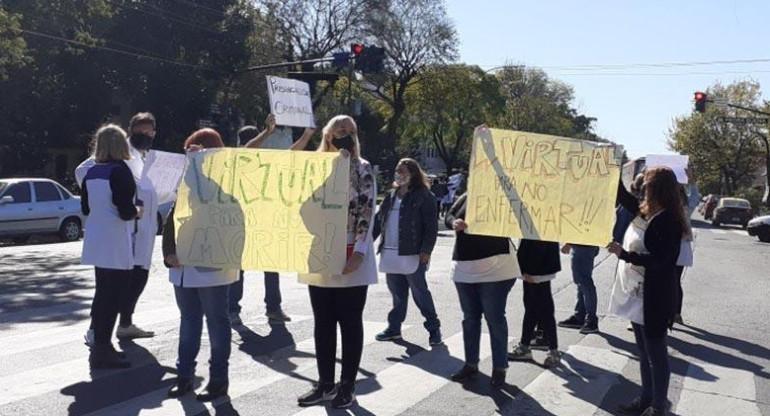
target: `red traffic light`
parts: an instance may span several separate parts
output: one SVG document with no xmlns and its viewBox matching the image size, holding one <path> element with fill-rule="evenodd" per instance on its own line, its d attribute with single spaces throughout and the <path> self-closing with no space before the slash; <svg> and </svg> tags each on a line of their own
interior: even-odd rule
<svg viewBox="0 0 770 416">
<path fill-rule="evenodd" d="M 707 97 L 707 94 L 702 92 L 696 92 L 695 91 L 694 96 L 695 101 L 701 102 L 702 101 L 706 101 Z"/>
<path fill-rule="evenodd" d="M 352 44 L 351 47 L 351 51 L 354 55 L 358 55 L 357 56 L 362 54 L 364 50 L 364 46 L 361 44 Z"/>
</svg>

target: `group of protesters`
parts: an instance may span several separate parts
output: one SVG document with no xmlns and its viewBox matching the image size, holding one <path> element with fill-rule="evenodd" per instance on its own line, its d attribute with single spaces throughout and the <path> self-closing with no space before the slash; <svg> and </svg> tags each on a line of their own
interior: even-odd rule
<svg viewBox="0 0 770 416">
<path fill-rule="evenodd" d="M 493 367 L 490 382 L 493 387 L 504 387 L 509 361 L 533 360 L 532 349 L 547 349 L 545 367 L 561 365 L 556 326 L 578 329 L 583 334 L 599 333 L 596 290 L 592 276 L 599 247 L 469 234 L 466 219 L 467 193 L 461 188 L 443 210 L 447 195 L 434 195 L 435 188 L 416 160 L 405 158 L 398 162 L 392 187 L 385 191 L 383 201 L 377 207 L 377 186 L 372 165 L 362 158 L 356 123 L 350 116 L 337 115 L 323 127 L 318 152 L 337 152 L 351 162 L 346 246 L 333 248 L 346 253 L 346 263 L 340 274 L 299 274 L 298 281 L 307 285 L 314 318 L 314 336 L 318 378 L 309 391 L 298 398 L 298 405 L 308 406 L 330 401 L 333 408 L 347 408 L 355 402 L 355 382 L 364 346 L 363 314 L 369 285 L 378 283 L 378 273 L 383 273 L 393 301 L 385 329 L 375 336 L 380 342 L 401 339 L 410 293 L 423 318 L 430 346 L 442 345 L 441 323 L 426 277 L 437 238 L 440 213 L 446 226 L 456 232 L 450 277 L 456 288 L 463 317 L 464 364 L 451 375 L 453 381 L 466 382 L 479 377 L 481 319 L 483 315 L 489 331 Z M 95 266 L 96 288 L 86 342 L 90 348 L 89 362 L 92 369 L 125 368 L 131 365 L 125 354 L 112 345 L 113 330 L 118 338 L 141 338 L 155 335 L 134 325 L 132 314 L 147 281 L 152 260 L 159 204 L 173 201 L 176 195 L 160 195 L 142 175 L 144 160 L 155 136 L 155 118 L 147 112 L 132 117 L 128 133 L 115 124 L 105 125 L 96 132 L 92 156 L 77 168 L 76 177 L 82 189 L 82 208 L 86 218 L 82 263 Z M 631 321 L 639 352 L 643 392 L 621 410 L 646 416 L 665 415 L 670 374 L 666 336 L 675 321 L 681 322 L 681 280 L 683 267 L 692 265 L 692 234 L 687 207 L 672 169 L 652 166 L 639 176 L 630 192 L 619 182 L 617 221 L 608 251 L 620 259 L 610 311 Z M 167 395 L 178 398 L 192 391 L 205 316 L 210 346 L 210 378 L 197 400 L 210 401 L 227 394 L 232 325 L 241 325 L 239 302 L 243 294 L 243 271 L 182 265 L 176 253 L 173 207 L 163 225 L 162 252 L 180 313 L 177 378 Z M 550 283 L 561 269 L 560 253 L 571 255 L 571 270 L 578 291 L 574 314 L 557 322 Z M 517 279 L 523 281 L 524 313 L 520 341 L 508 352 L 507 298 Z M 278 274 L 265 270 L 265 300 L 268 318 L 277 323 L 291 320 L 282 309 Z M 185 141 L 182 151 L 197 152 L 225 146 L 215 129 L 196 130 Z M 238 139 L 246 148 L 259 148 L 276 129 L 275 117 L 270 115 L 262 132 L 252 126 L 240 130 Z M 304 151 L 315 133 L 309 127 L 289 150 Z M 341 375 L 338 384 L 335 379 L 338 326 L 342 342 Z"/>
</svg>

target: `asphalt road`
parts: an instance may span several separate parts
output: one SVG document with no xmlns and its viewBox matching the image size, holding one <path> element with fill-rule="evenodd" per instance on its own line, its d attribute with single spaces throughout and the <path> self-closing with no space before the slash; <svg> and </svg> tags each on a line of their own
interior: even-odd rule
<svg viewBox="0 0 770 416">
<path fill-rule="evenodd" d="M 545 353 L 535 352 L 535 363 L 511 363 L 505 389 L 491 390 L 486 376 L 465 386 L 449 381 L 447 376 L 462 365 L 461 313 L 455 289 L 448 277 L 453 239 L 451 232 L 442 230 L 428 277 L 441 320 L 446 345 L 430 349 L 419 311 L 411 303 L 402 343 L 376 342 L 373 335 L 384 328 L 391 300 L 384 282 L 371 287 L 364 316 L 366 335 L 364 355 L 358 380 L 358 405 L 344 413 L 321 407 L 297 408 L 295 397 L 307 390 L 316 376 L 312 336 L 312 315 L 306 288 L 289 275 L 282 277 L 283 308 L 294 320 L 287 325 L 269 325 L 264 315 L 261 273 L 247 272 L 244 301 L 244 324 L 234 332 L 230 369 L 231 385 L 229 398 L 204 407 L 189 396 L 181 400 L 166 399 L 165 392 L 174 378 L 178 319 L 172 288 L 157 252 L 149 284 L 137 308 L 135 323 L 158 334 L 155 338 L 120 344 L 134 365 L 130 370 L 88 372 L 87 350 L 82 341 L 93 291 L 93 269 L 79 265 L 81 243 L 54 243 L 45 239 L 36 244 L 0 247 L 0 415 L 77 415 L 194 414 L 289 415 L 300 414 L 411 415 L 614 415 L 616 405 L 633 398 L 640 384 L 632 334 L 626 330 L 627 322 L 605 314 L 617 261 L 603 250 L 597 258 L 594 276 L 599 296 L 602 334 L 584 336 L 569 330 L 559 329 L 560 348 L 564 351 L 563 365 L 550 371 L 540 367 Z M 763 244 L 736 228 L 715 229 L 697 220 L 696 265 L 685 273 L 684 326 L 677 326 L 669 341 L 673 374 L 669 395 L 675 415 L 770 415 L 770 306 L 770 244 Z M 558 320 L 571 315 L 575 296 L 567 256 L 562 256 L 562 271 L 553 283 Z M 520 334 L 522 314 L 521 287 L 517 283 L 507 303 L 512 346 Z M 204 337 L 198 371 L 200 385 L 208 374 L 208 345 Z M 485 334 L 482 340 L 482 373 L 491 373 L 490 352 Z"/>
</svg>

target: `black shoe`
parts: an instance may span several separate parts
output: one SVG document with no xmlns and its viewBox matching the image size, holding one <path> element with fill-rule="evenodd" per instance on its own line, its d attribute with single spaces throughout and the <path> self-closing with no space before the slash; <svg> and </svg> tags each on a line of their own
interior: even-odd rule
<svg viewBox="0 0 770 416">
<path fill-rule="evenodd" d="M 437 346 L 443 344 L 442 335 L 440 330 L 436 329 L 436 330 L 430 332 L 429 335 L 429 345 L 432 346 Z"/>
<path fill-rule="evenodd" d="M 89 362 L 91 370 L 100 369 L 114 369 L 127 368 L 131 367 L 131 363 L 119 357 L 118 356 L 111 345 L 94 345 L 91 349 L 89 356 Z"/>
<path fill-rule="evenodd" d="M 579 332 L 582 334 L 592 334 L 599 333 L 598 325 L 598 321 L 589 320 L 588 319 L 582 327 L 581 327 Z"/>
<path fill-rule="evenodd" d="M 174 385 L 169 389 L 168 393 L 168 397 L 177 398 L 183 396 L 189 392 L 193 390 L 193 380 L 190 378 L 178 377 Z"/>
<path fill-rule="evenodd" d="M 578 329 L 582 328 L 584 324 L 584 320 L 574 315 L 563 321 L 558 322 L 558 326 L 561 327 L 574 329 Z"/>
<path fill-rule="evenodd" d="M 632 400 L 626 404 L 622 404 L 618 406 L 618 410 L 626 414 L 638 416 L 642 414 L 646 410 L 649 405 L 647 402 L 643 402 L 641 398 L 637 397 Z"/>
<path fill-rule="evenodd" d="M 298 397 L 298 404 L 301 406 L 309 406 L 318 404 L 322 402 L 331 400 L 335 397 L 336 391 L 336 387 L 333 382 L 325 383 L 318 382 L 320 383 L 314 383 L 312 389 L 306 393 Z"/>
<path fill-rule="evenodd" d="M 490 381 L 490 385 L 497 388 L 502 387 L 507 383 L 505 383 L 506 375 L 506 371 L 501 369 L 494 369 Z"/>
<path fill-rule="evenodd" d="M 209 402 L 227 394 L 229 386 L 229 381 L 219 382 L 214 382 L 210 381 L 203 392 L 197 395 L 196 398 L 198 401 L 205 402 Z"/>
<path fill-rule="evenodd" d="M 668 412 L 664 409 L 654 407 L 650 406 L 642 412 L 640 416 L 667 416 Z"/>
<path fill-rule="evenodd" d="M 548 343 L 545 339 L 542 335 L 536 337 L 531 343 L 530 345 L 530 349 L 537 350 L 547 351 L 550 348 Z"/>
<path fill-rule="evenodd" d="M 355 386 L 354 382 L 340 382 L 337 393 L 333 399 L 331 404 L 332 408 L 337 409 L 347 408 L 353 405 L 356 400 L 355 393 Z"/>
<path fill-rule="evenodd" d="M 477 379 L 479 372 L 477 367 L 473 367 L 466 364 L 460 371 L 450 376 L 450 380 L 457 382 L 463 382 Z"/>
</svg>

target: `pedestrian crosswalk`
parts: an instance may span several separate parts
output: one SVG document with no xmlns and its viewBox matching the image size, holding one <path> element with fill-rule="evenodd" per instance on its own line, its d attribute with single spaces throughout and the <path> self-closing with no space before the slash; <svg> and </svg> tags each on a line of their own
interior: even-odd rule
<svg viewBox="0 0 770 416">
<path fill-rule="evenodd" d="M 172 381 L 176 339 L 172 336 L 141 340 L 147 355 L 133 361 L 134 369 L 89 373 L 85 348 L 78 345 L 86 324 L 56 327 L 0 338 L 0 414 L 135 415 L 220 414 L 221 410 L 259 399 L 259 406 L 242 408 L 238 414 L 327 415 L 330 410 L 322 406 L 300 408 L 295 405 L 296 391 L 274 394 L 287 386 L 306 389 L 315 375 L 314 343 L 312 337 L 312 316 L 293 315 L 293 321 L 285 326 L 271 326 L 266 336 L 268 325 L 264 318 L 247 320 L 246 325 L 256 329 L 233 336 L 233 352 L 230 362 L 230 396 L 208 404 L 198 403 L 192 394 L 178 400 L 166 398 L 166 392 Z M 573 345 L 565 347 L 561 366 L 550 370 L 527 363 L 512 363 L 508 376 L 523 369 L 536 369 L 537 374 L 525 384 L 496 394 L 488 387 L 461 386 L 449 380 L 449 375 L 463 365 L 463 332 L 448 334 L 442 346 L 431 348 L 404 341 L 404 346 L 374 342 L 374 336 L 386 323 L 366 320 L 364 352 L 367 360 L 380 362 L 376 371 L 359 375 L 357 413 L 388 416 L 420 414 L 419 407 L 422 403 L 441 403 L 445 405 L 438 414 L 467 414 L 467 409 L 452 404 L 488 395 L 489 408 L 479 409 L 478 414 L 499 414 L 515 416 L 558 415 L 562 416 L 603 414 L 600 410 L 624 372 L 639 366 L 631 351 L 625 352 L 606 346 Z M 709 364 L 693 363 L 688 366 L 674 409 L 678 416 L 696 415 L 701 416 L 732 414 L 759 416 L 754 374 L 748 371 Z M 58 345 L 65 356 L 58 362 L 44 361 L 24 371 L 14 371 L 12 361 L 21 354 L 48 351 Z M 140 312 L 136 317 L 151 328 L 175 328 L 175 313 L 166 308 Z M 131 380 L 132 388 L 112 397 L 95 387 L 102 382 L 114 388 L 122 386 L 121 377 Z M 270 350 L 249 345 L 271 337 L 290 340 Z M 205 334 L 197 374 L 207 377 L 208 347 Z M 481 337 L 481 360 L 489 362 L 490 352 L 488 335 Z M 406 347 L 410 354 L 392 360 L 392 350 Z M 54 409 L 43 407 L 46 402 L 58 404 Z M 143 372 L 161 375 L 157 377 L 142 376 Z M 72 399 L 92 402 L 72 404 Z M 411 327 L 405 326 L 402 330 L 406 334 Z"/>
</svg>

